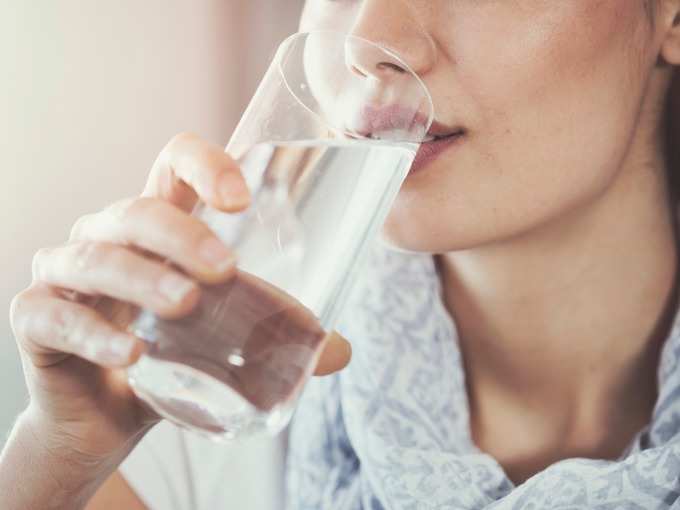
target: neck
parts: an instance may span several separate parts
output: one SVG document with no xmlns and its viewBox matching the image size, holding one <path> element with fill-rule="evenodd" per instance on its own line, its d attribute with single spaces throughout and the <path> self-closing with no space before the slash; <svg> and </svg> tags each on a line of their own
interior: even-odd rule
<svg viewBox="0 0 680 510">
<path fill-rule="evenodd" d="M 539 409 L 563 423 L 581 423 L 583 428 L 600 427 L 624 417 L 634 430 L 648 421 L 656 394 L 656 375 L 659 351 L 674 312 L 677 249 L 674 207 L 668 196 L 662 146 L 642 141 L 653 137 L 636 136 L 622 169 L 607 191 L 588 205 L 540 229 L 499 243 L 442 255 L 438 261 L 442 277 L 445 301 L 457 325 L 466 367 L 472 412 L 484 415 L 484 406 L 513 401 L 526 408 Z M 479 399 L 481 393 L 498 397 Z"/>
</svg>

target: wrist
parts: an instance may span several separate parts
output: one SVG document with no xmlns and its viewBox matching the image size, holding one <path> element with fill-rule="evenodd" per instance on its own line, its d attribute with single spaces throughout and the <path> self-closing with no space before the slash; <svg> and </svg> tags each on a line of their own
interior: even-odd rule
<svg viewBox="0 0 680 510">
<path fill-rule="evenodd" d="M 5 447 L 0 462 L 0 507 L 7 510 L 82 509 L 100 485 L 115 468 L 111 463 L 101 459 L 94 459 L 83 454 L 75 445 L 69 444 L 70 438 L 61 436 L 62 432 L 40 418 L 39 414 L 27 409 L 19 417 Z"/>
<path fill-rule="evenodd" d="M 89 454 L 77 435 L 65 427 L 51 421 L 35 410 L 28 408 L 19 417 L 17 421 L 18 431 L 25 441 L 30 441 L 32 451 L 36 452 L 47 467 L 53 467 L 59 471 L 65 488 L 69 488 L 70 478 L 75 484 L 82 480 L 95 481 L 100 472 L 104 472 L 109 462 L 106 458 Z"/>
</svg>

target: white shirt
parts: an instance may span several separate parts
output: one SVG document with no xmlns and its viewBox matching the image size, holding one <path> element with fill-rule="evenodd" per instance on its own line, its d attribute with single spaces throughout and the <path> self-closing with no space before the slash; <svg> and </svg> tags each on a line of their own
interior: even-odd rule
<svg viewBox="0 0 680 510">
<path fill-rule="evenodd" d="M 285 437 L 273 438 L 261 438 L 227 444 L 214 442 L 176 427 L 165 420 L 152 429 L 121 466 L 120 471 L 128 483 L 150 510 L 278 510 L 283 508 L 283 473 Z"/>
</svg>

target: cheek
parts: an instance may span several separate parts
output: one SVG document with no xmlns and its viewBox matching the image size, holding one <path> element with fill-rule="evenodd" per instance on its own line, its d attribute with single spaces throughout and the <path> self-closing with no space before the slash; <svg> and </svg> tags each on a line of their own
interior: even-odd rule
<svg viewBox="0 0 680 510">
<path fill-rule="evenodd" d="M 450 75 L 440 78 L 438 95 L 444 94 L 445 83 L 454 84 L 448 100 L 462 102 L 470 124 L 470 137 L 458 151 L 437 161 L 430 170 L 407 181 L 388 220 L 385 232 L 391 241 L 406 248 L 429 251 L 460 249 L 509 237 L 534 229 L 589 203 L 605 191 L 618 174 L 633 133 L 647 73 L 644 67 L 645 32 L 640 27 L 641 8 L 638 0 L 571 0 L 567 2 L 521 1 L 507 3 L 526 7 L 513 15 L 494 1 L 478 4 L 461 0 L 458 16 L 463 21 L 445 42 L 451 60 Z M 535 7 L 550 4 L 550 9 Z M 496 17 L 490 15 L 495 5 Z"/>
<path fill-rule="evenodd" d="M 567 2 L 550 2 L 550 8 L 527 10 L 514 16 L 499 16 L 482 31 L 474 33 L 462 26 L 452 44 L 456 51 L 454 74 L 467 101 L 476 106 L 480 130 L 498 134 L 521 133 L 549 144 L 549 138 L 556 135 L 557 140 L 584 132 L 589 126 L 594 130 L 608 127 L 612 118 L 630 109 L 621 107 L 621 102 L 639 88 L 644 75 L 640 48 L 644 46 L 639 28 L 641 11 L 638 0 L 571 0 Z M 544 0 L 525 0 L 525 4 L 546 4 Z"/>
</svg>

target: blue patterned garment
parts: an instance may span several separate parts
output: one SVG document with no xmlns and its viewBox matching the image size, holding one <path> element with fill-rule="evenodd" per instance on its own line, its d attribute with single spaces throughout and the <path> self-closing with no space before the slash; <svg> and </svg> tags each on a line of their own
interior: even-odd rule
<svg viewBox="0 0 680 510">
<path fill-rule="evenodd" d="M 516 487 L 493 458 L 479 450 L 471 439 L 465 378 L 455 327 L 440 298 L 440 284 L 431 255 L 394 252 L 378 242 L 350 298 L 338 330 L 354 343 L 353 361 L 341 374 L 314 380 L 308 385 L 292 424 L 287 474 L 288 508 L 292 510 L 563 509 L 680 509 L 680 320 L 676 317 L 671 334 L 664 346 L 659 369 L 659 395 L 650 426 L 639 433 L 619 461 L 568 459 L 553 465 Z"/>
</svg>

